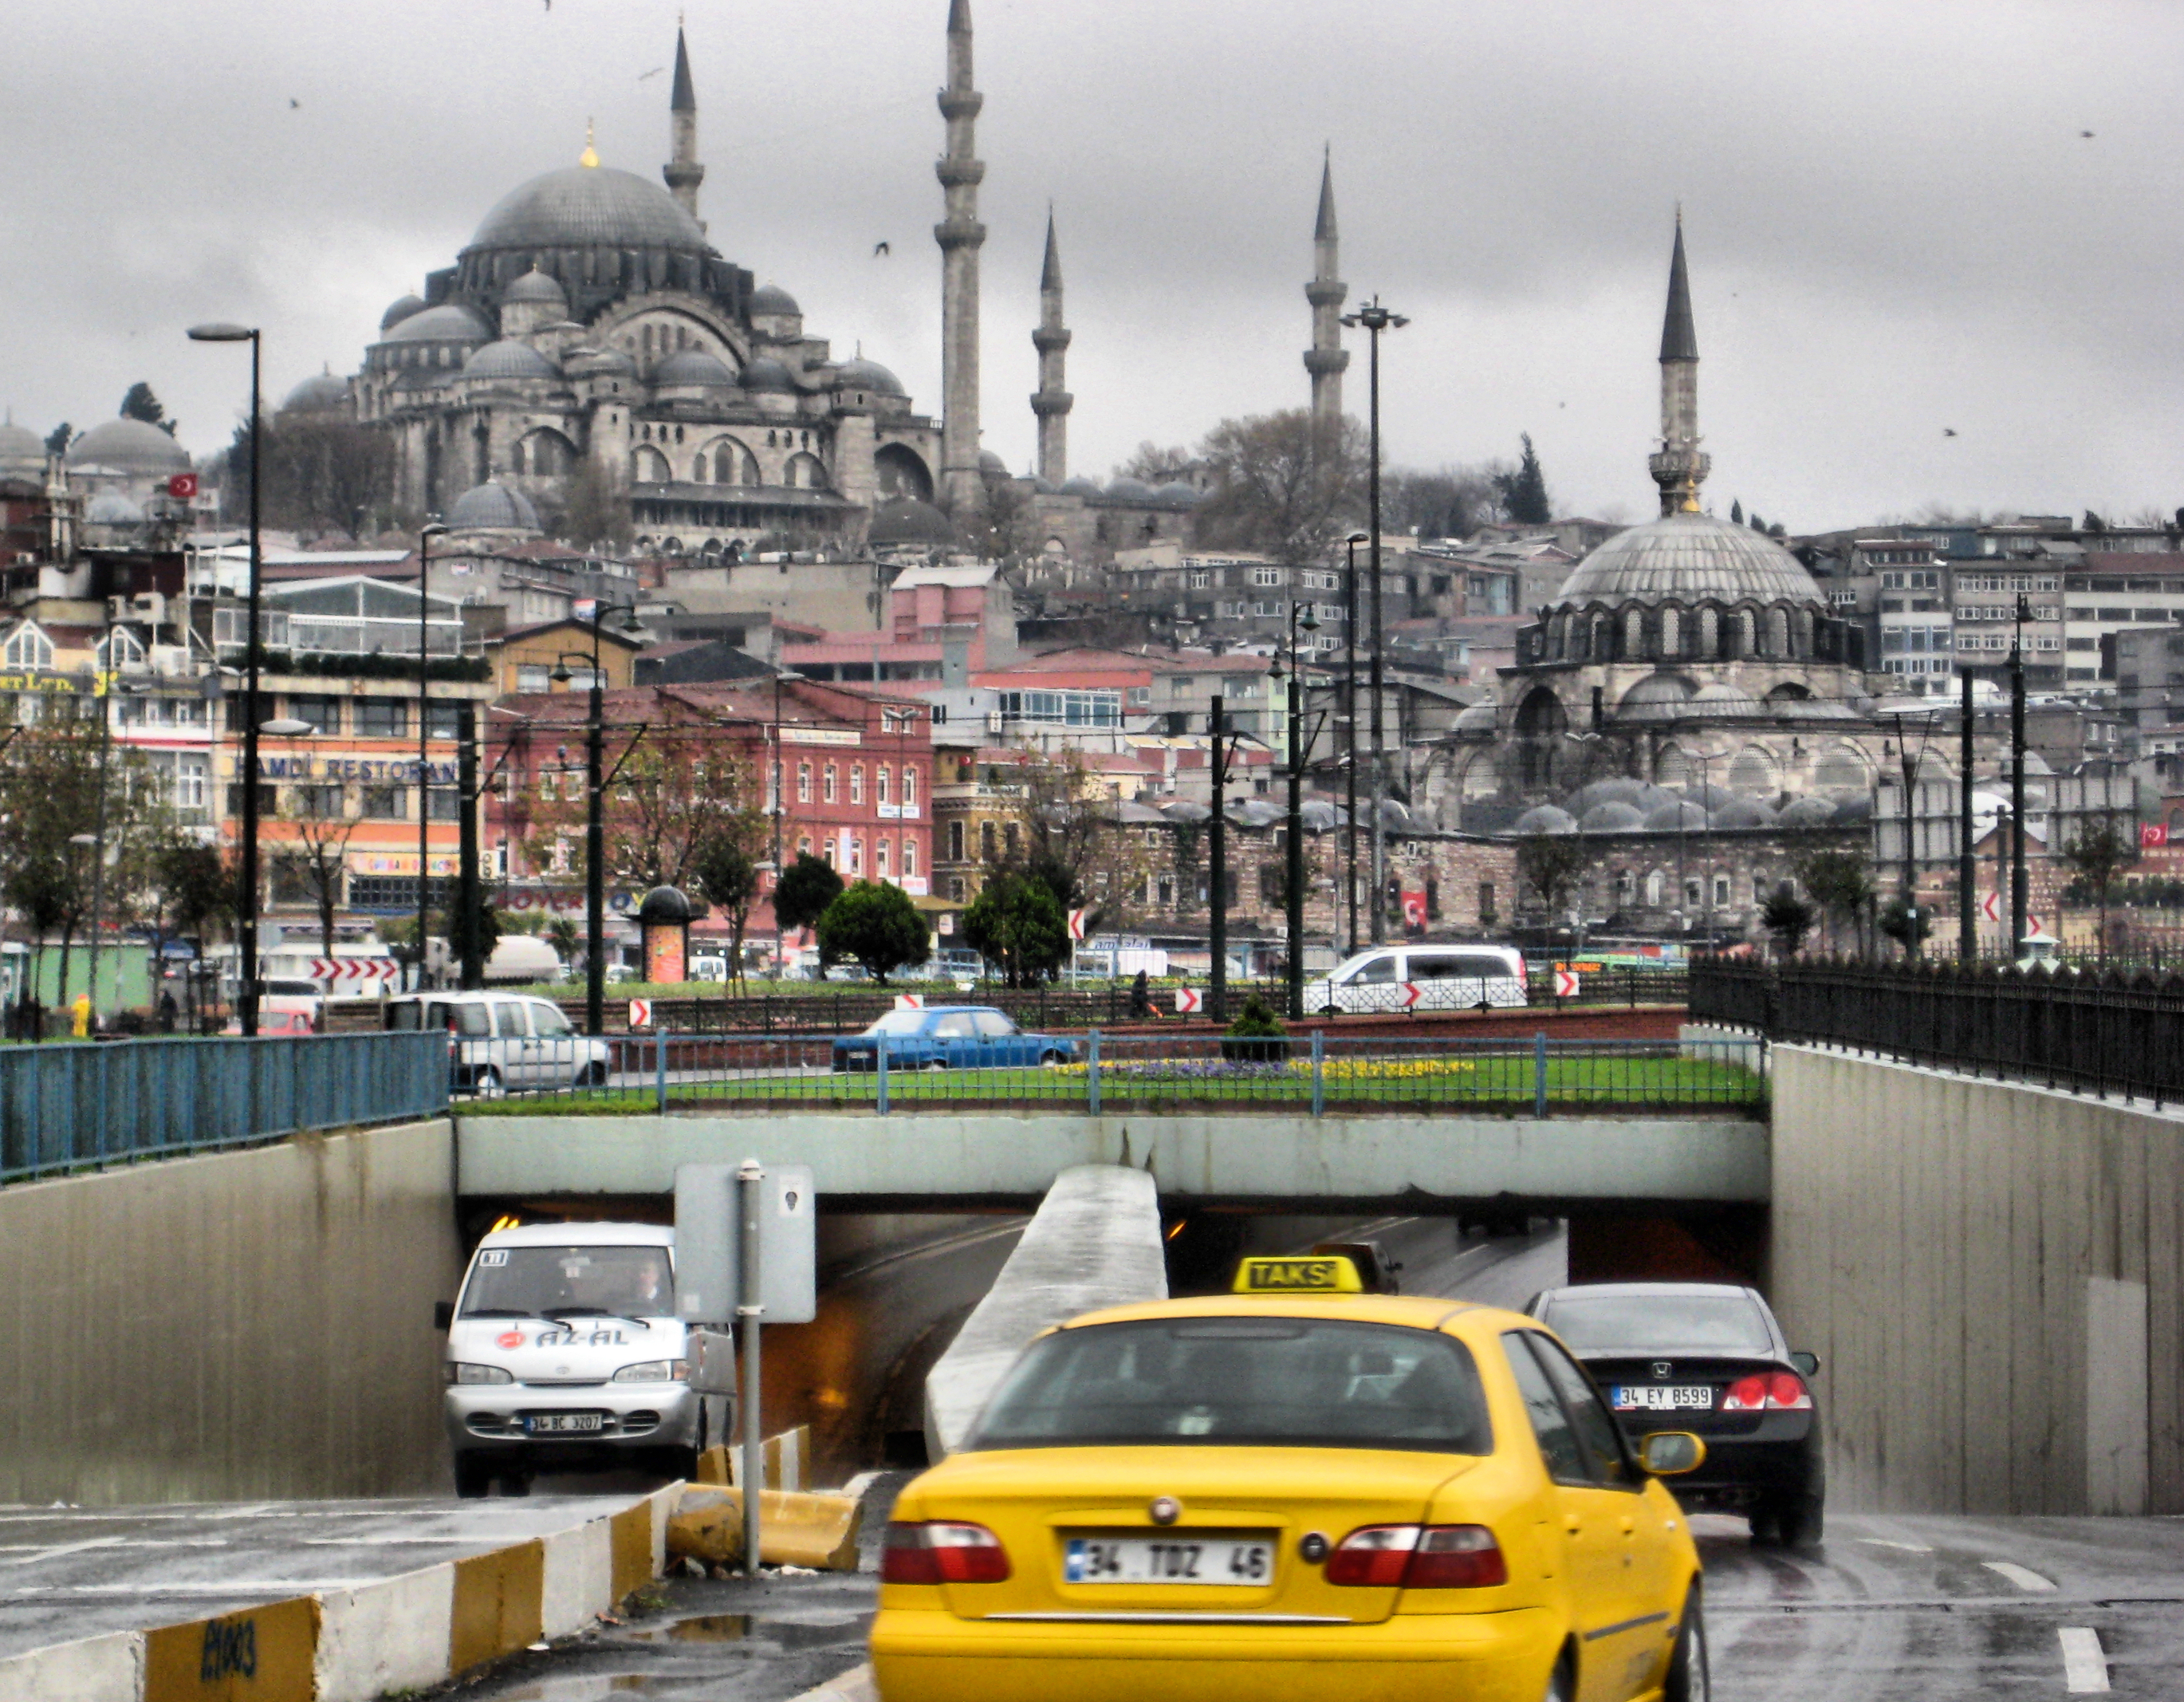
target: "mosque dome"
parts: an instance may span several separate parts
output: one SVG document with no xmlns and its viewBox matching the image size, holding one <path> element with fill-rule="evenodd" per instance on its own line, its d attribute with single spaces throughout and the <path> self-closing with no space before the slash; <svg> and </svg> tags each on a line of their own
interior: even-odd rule
<svg viewBox="0 0 2184 1702">
<path fill-rule="evenodd" d="M 748 302 L 748 311 L 751 315 L 800 316 L 800 309 L 794 299 L 783 289 L 769 282 L 754 291 Z"/>
<path fill-rule="evenodd" d="M 860 355 L 839 366 L 833 388 L 859 389 L 891 397 L 902 397 L 907 394 L 899 378 L 889 369 L 877 362 L 866 360 Z"/>
<path fill-rule="evenodd" d="M 1186 481 L 1176 480 L 1162 485 L 1155 493 L 1156 499 L 1164 505 L 1184 506 L 1195 505 L 1200 499 L 1201 493 Z"/>
<path fill-rule="evenodd" d="M 1644 830 L 1650 832 L 1702 831 L 1708 827 L 1710 818 L 1708 812 L 1697 803 L 1680 800 L 1659 805 L 1644 818 Z"/>
<path fill-rule="evenodd" d="M 1066 480 L 1061 487 L 1061 494 L 1084 498 L 1096 498 L 1100 495 L 1100 488 L 1095 481 L 1081 475 Z"/>
<path fill-rule="evenodd" d="M 71 470 L 104 469 L 129 474 L 148 475 L 191 472 L 193 466 L 190 456 L 169 432 L 156 426 L 136 419 L 121 417 L 103 421 L 79 438 L 67 453 L 67 464 Z"/>
<path fill-rule="evenodd" d="M 1624 722 L 1664 723 L 1684 718 L 1694 693 L 1691 681 L 1679 674 L 1659 672 L 1641 679 L 1621 698 L 1616 710 L 1617 718 Z"/>
<path fill-rule="evenodd" d="M 1713 681 L 1701 687 L 1690 700 L 1686 712 L 1692 717 L 1706 717 L 1713 718 L 1761 718 L 1765 713 L 1758 700 L 1741 689 L 1724 681 Z"/>
<path fill-rule="evenodd" d="M 1535 806 L 1519 815 L 1513 824 L 1513 832 L 1521 835 L 1540 834 L 1568 834 L 1578 831 L 1578 820 L 1568 812 L 1552 804 Z"/>
<path fill-rule="evenodd" d="M 1492 734 L 1496 729 L 1498 723 L 1498 709 L 1492 701 L 1473 704 L 1461 711 L 1451 726 L 1451 732 L 1462 734 Z"/>
<path fill-rule="evenodd" d="M 1004 458 L 996 451 L 990 449 L 981 450 L 979 456 L 979 467 L 982 474 L 1009 477 L 1009 469 Z"/>
<path fill-rule="evenodd" d="M 445 519 L 449 531 L 539 532 L 538 516 L 530 500 L 521 492 L 492 479 L 464 493 L 453 504 Z"/>
<path fill-rule="evenodd" d="M 109 491 L 93 495 L 86 504 L 84 514 L 85 523 L 94 526 L 132 526 L 143 524 L 146 518 L 143 508 L 119 492 Z"/>
<path fill-rule="evenodd" d="M 1602 543 L 1574 567 L 1557 594 L 1557 605 L 1702 601 L 1822 604 L 1821 593 L 1809 573 L 1782 544 L 1745 526 L 1699 514 L 1677 513 L 1625 530 Z"/>
<path fill-rule="evenodd" d="M 952 547 L 958 543 L 957 534 L 946 516 L 936 507 L 911 497 L 897 497 L 879 505 L 874 511 L 867 536 L 872 544 Z"/>
<path fill-rule="evenodd" d="M 1128 477 L 1117 477 L 1107 486 L 1104 494 L 1110 499 L 1127 501 L 1150 501 L 1156 499 L 1156 493 L 1150 486 L 1141 481 Z"/>
<path fill-rule="evenodd" d="M 1712 814 L 1713 825 L 1723 829 L 1752 829 L 1770 827 L 1776 822 L 1775 812 L 1758 800 L 1740 795 L 1732 797 Z"/>
<path fill-rule="evenodd" d="M 466 359 L 462 375 L 468 378 L 549 379 L 561 376 L 553 363 L 529 344 L 513 339 L 502 339 L 477 349 Z"/>
<path fill-rule="evenodd" d="M 741 382 L 746 389 L 754 393 L 793 393 L 796 388 L 794 377 L 784 363 L 768 356 L 760 356 L 749 361 L 744 369 Z"/>
<path fill-rule="evenodd" d="M 528 304 L 549 307 L 566 315 L 568 306 L 566 293 L 554 277 L 538 270 L 534 262 L 533 267 L 510 284 L 501 296 L 502 305 Z"/>
<path fill-rule="evenodd" d="M 1600 804 L 1619 801 L 1635 806 L 1648 806 L 1649 784 L 1633 777 L 1617 776 L 1591 782 L 1580 788 L 1565 801 L 1567 807 L 1582 818 Z"/>
<path fill-rule="evenodd" d="M 1827 798 L 1814 795 L 1808 795 L 1792 801 L 1781 810 L 1776 818 L 1778 824 L 1787 827 L 1812 827 L 1824 825 L 1832 822 L 1835 817 L 1835 805 Z"/>
<path fill-rule="evenodd" d="M 390 331 L 400 321 L 424 310 L 426 305 L 423 300 L 413 293 L 406 293 L 388 306 L 383 314 L 380 325 L 382 332 Z"/>
<path fill-rule="evenodd" d="M 625 170 L 582 165 L 545 173 L 516 187 L 488 212 L 468 245 L 471 250 L 591 248 L 675 249 L 698 254 L 709 252 L 705 236 L 697 223 L 663 187 Z"/>
<path fill-rule="evenodd" d="M 425 309 L 404 317 L 382 339 L 385 343 L 442 342 L 482 343 L 493 340 L 493 332 L 479 315 L 465 306 L 450 303 Z"/>
<path fill-rule="evenodd" d="M 1611 800 L 1596 804 L 1585 811 L 1580 819 L 1580 829 L 1586 833 L 1641 832 L 1645 825 L 1646 816 L 1634 803 Z"/>
<path fill-rule="evenodd" d="M 337 410 L 346 405 L 348 388 L 343 380 L 323 372 L 307 377 L 292 389 L 281 405 L 281 412 L 317 412 Z"/>
<path fill-rule="evenodd" d="M 682 385 L 733 388 L 738 382 L 734 373 L 715 354 L 699 348 L 679 350 L 661 362 L 653 371 L 653 382 L 659 386 Z"/>
<path fill-rule="evenodd" d="M 42 472 L 46 460 L 45 444 L 36 433 L 10 421 L 0 426 L 0 469 L 25 469 Z"/>
</svg>

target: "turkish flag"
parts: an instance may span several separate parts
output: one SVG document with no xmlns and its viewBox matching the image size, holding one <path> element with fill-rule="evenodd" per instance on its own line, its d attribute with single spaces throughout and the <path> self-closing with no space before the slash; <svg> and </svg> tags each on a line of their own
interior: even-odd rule
<svg viewBox="0 0 2184 1702">
<path fill-rule="evenodd" d="M 1424 891 L 1404 891 L 1401 895 L 1401 903 L 1405 924 L 1407 929 L 1424 930 L 1427 924 L 1427 896 Z"/>
<path fill-rule="evenodd" d="M 192 472 L 173 474 L 167 482 L 166 488 L 169 497 L 184 499 L 193 499 L 198 495 L 199 488 L 198 476 Z"/>
<path fill-rule="evenodd" d="M 2139 840 L 2142 850 L 2164 846 L 2169 843 L 2170 829 L 2166 823 L 2141 823 L 2139 829 Z"/>
</svg>

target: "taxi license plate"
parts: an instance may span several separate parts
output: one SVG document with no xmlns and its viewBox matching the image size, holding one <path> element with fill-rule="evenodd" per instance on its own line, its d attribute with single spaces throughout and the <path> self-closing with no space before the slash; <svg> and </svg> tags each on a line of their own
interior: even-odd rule
<svg viewBox="0 0 2184 1702">
<path fill-rule="evenodd" d="M 1259 1586 L 1272 1582 L 1275 1545 L 1269 1541 L 1211 1536 L 1193 1539 L 1173 1537 L 1156 1539 L 1083 1537 L 1067 1538 L 1064 1553 L 1063 1582 L 1073 1584 L 1172 1584 L 1217 1586 Z"/>
<path fill-rule="evenodd" d="M 1714 1401 L 1712 1386 L 1618 1386 L 1611 1391 L 1612 1403 L 1617 1411 L 1674 1411 L 1686 1410 L 1711 1411 Z"/>
<path fill-rule="evenodd" d="M 526 1415 L 525 1425 L 527 1432 L 533 1435 L 579 1432 L 596 1432 L 602 1429 L 602 1415 L 595 1413 L 576 1414 L 532 1414 Z"/>
</svg>

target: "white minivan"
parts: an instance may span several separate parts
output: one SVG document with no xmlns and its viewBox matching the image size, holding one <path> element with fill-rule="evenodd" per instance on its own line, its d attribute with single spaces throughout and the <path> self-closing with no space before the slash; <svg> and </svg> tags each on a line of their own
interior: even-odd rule
<svg viewBox="0 0 2184 1702">
<path fill-rule="evenodd" d="M 1520 952 L 1511 947 L 1489 945 L 1448 944 L 1379 947 L 1357 954 L 1336 967 L 1327 977 L 1306 984 L 1303 1006 L 1308 1013 L 1401 1012 L 1524 1006 L 1529 1002 L 1525 963 Z"/>
<path fill-rule="evenodd" d="M 440 1303 L 437 1320 L 448 1331 L 443 1366 L 444 1414 L 459 1496 L 484 1496 L 497 1480 L 505 1493 L 526 1493 L 531 1478 L 540 1472 L 580 1472 L 632 1468 L 688 1479 L 706 1440 L 705 1405 L 689 1388 L 685 1326 L 676 1314 L 671 1226 L 617 1223 L 552 1223 L 493 1230 L 480 1242 L 454 1305 Z"/>
<path fill-rule="evenodd" d="M 443 1030 L 449 1035 L 452 1089 L 495 1098 L 510 1091 L 605 1085 L 612 1067 L 610 1041 L 578 1034 L 558 1005 L 543 998 L 502 993 L 432 992 L 402 996 L 386 1002 L 382 1027 L 393 1031 Z"/>
</svg>

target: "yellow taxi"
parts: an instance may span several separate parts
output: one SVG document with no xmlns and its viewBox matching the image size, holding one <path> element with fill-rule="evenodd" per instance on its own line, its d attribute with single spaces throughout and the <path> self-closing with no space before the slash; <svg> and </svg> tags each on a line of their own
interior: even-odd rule
<svg viewBox="0 0 2184 1702">
<path fill-rule="evenodd" d="M 1697 1553 L 1680 1509 L 1658 1479 L 1702 1464 L 1704 1445 L 1689 1432 L 1654 1432 L 1635 1455 L 1587 1376 L 1552 1334 L 1524 1315 L 1456 1301 L 1369 1294 L 1347 1258 L 1247 1258 L 1231 1295 L 1136 1305 L 1088 1314 L 1039 1336 L 1004 1379 L 962 1449 L 905 1487 L 888 1529 L 872 1660 L 883 1702 L 1697 1702 L 1709 1694 Z"/>
</svg>

